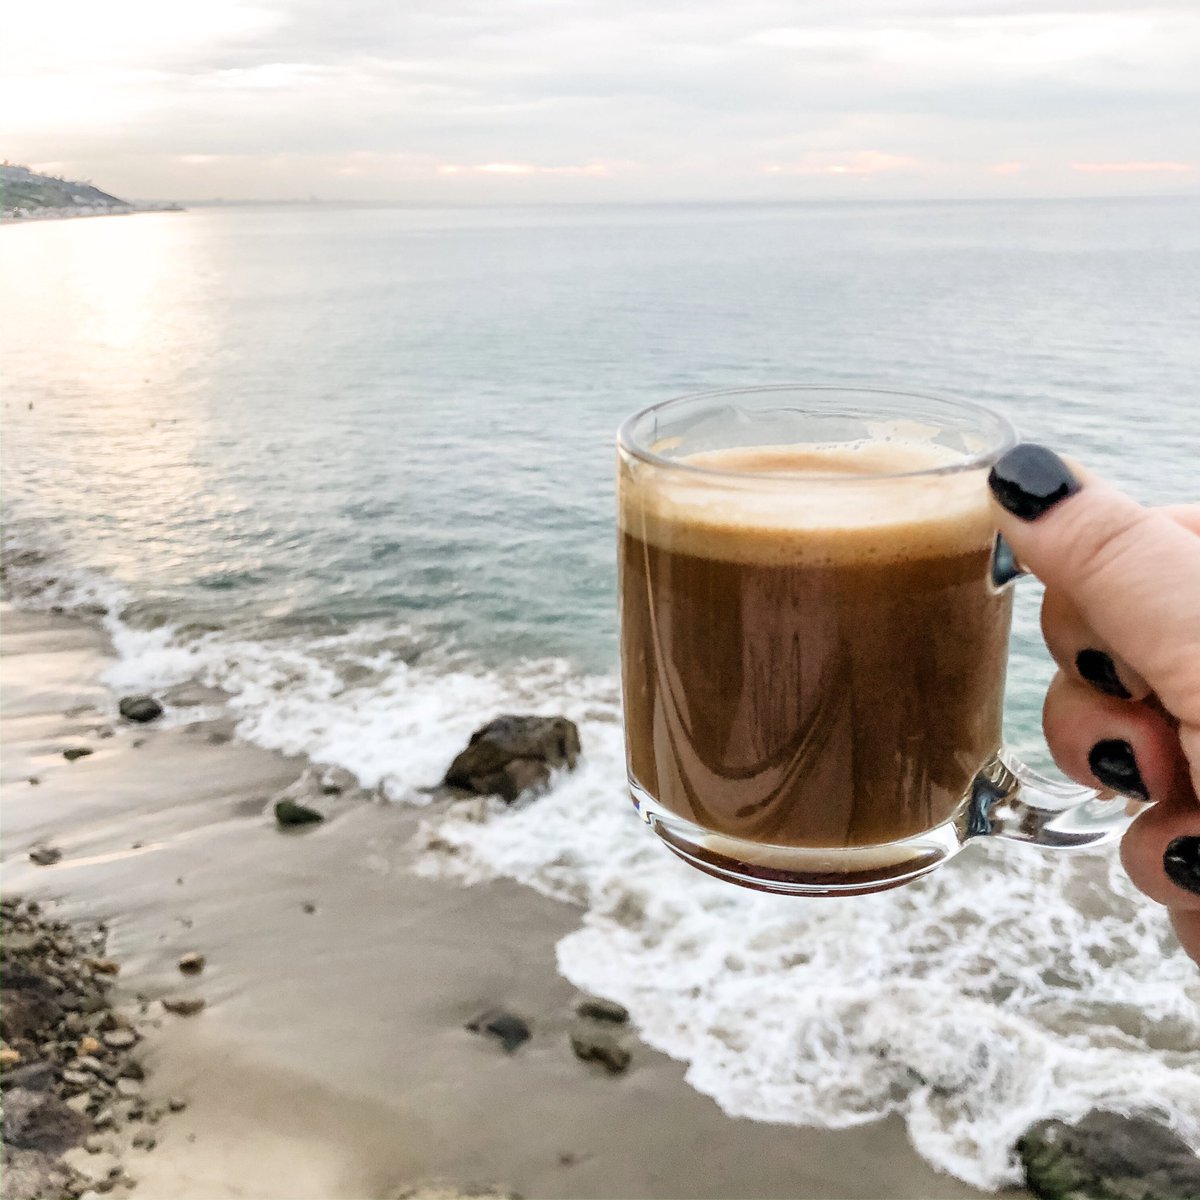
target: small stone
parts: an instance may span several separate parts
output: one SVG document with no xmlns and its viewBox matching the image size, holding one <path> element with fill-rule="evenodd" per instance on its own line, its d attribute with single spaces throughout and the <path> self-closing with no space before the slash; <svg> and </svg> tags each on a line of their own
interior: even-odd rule
<svg viewBox="0 0 1200 1200">
<path fill-rule="evenodd" d="M 115 1122 L 114 1114 L 111 1108 L 103 1108 L 93 1117 L 93 1124 L 96 1129 L 103 1129 L 111 1127 Z"/>
<path fill-rule="evenodd" d="M 85 1019 L 78 1013 L 68 1013 L 65 1018 L 63 1024 L 64 1029 L 69 1033 L 74 1035 L 78 1035 L 83 1033 L 87 1027 Z"/>
<path fill-rule="evenodd" d="M 531 1036 L 528 1024 L 520 1017 L 510 1013 L 496 1010 L 488 1010 L 468 1023 L 466 1027 L 469 1031 L 486 1033 L 499 1039 L 507 1052 L 512 1053 Z"/>
<path fill-rule="evenodd" d="M 131 1030 L 123 1028 L 106 1030 L 102 1035 L 104 1044 L 113 1049 L 127 1049 L 133 1046 L 138 1040 L 137 1034 Z"/>
<path fill-rule="evenodd" d="M 107 1181 L 120 1173 L 120 1163 L 111 1152 L 101 1151 L 93 1155 L 81 1146 L 76 1146 L 62 1155 L 62 1160 L 66 1165 L 80 1174 L 89 1182 L 100 1190 L 107 1190 L 103 1186 Z"/>
<path fill-rule="evenodd" d="M 64 1069 L 61 1075 L 63 1082 L 74 1087 L 85 1088 L 90 1087 L 93 1081 L 90 1072 L 74 1069 Z"/>
<path fill-rule="evenodd" d="M 86 1071 L 96 1075 L 102 1075 L 107 1072 L 108 1068 L 99 1060 L 91 1055 L 86 1055 L 78 1058 L 73 1065 L 78 1069 Z"/>
<path fill-rule="evenodd" d="M 140 748 L 145 744 L 146 739 L 140 738 L 134 739 L 131 743 L 131 748 L 135 749 Z"/>
<path fill-rule="evenodd" d="M 205 956 L 196 952 L 189 952 L 180 957 L 177 964 L 179 970 L 185 974 L 196 974 L 202 971 L 206 962 Z"/>
<path fill-rule="evenodd" d="M 66 749 L 62 752 L 65 759 L 70 762 L 92 755 L 94 752 L 90 747 L 74 747 Z"/>
<path fill-rule="evenodd" d="M 121 698 L 118 707 L 120 715 L 125 719 L 137 723 L 144 723 L 157 719 L 164 711 L 162 705 L 152 697 L 143 695 Z"/>
<path fill-rule="evenodd" d="M 117 1080 L 116 1089 L 119 1096 L 128 1099 L 141 1098 L 141 1090 L 140 1085 L 137 1081 L 126 1078 L 121 1078 Z"/>
<path fill-rule="evenodd" d="M 119 1073 L 119 1078 L 141 1081 L 145 1079 L 145 1072 L 143 1066 L 136 1059 L 128 1058 L 122 1064 Z"/>
<path fill-rule="evenodd" d="M 156 1145 L 156 1137 L 148 1131 L 140 1131 L 132 1138 L 132 1145 L 136 1148 L 140 1148 L 148 1150 L 153 1149 Z"/>
<path fill-rule="evenodd" d="M 162 999 L 161 1004 L 166 1011 L 183 1016 L 189 1016 L 200 1012 L 206 1006 L 206 1001 L 201 997 L 178 996 L 170 996 Z"/>
<path fill-rule="evenodd" d="M 628 1010 L 620 1004 L 611 1000 L 599 998 L 588 998 L 579 1004 L 576 1011 L 582 1017 L 594 1020 L 612 1023 L 623 1023 L 628 1021 L 629 1015 Z"/>
<path fill-rule="evenodd" d="M 87 1092 L 83 1092 L 68 1098 L 65 1102 L 67 1107 L 80 1114 L 85 1114 L 93 1102 L 93 1097 Z"/>
<path fill-rule="evenodd" d="M 184 1111 L 187 1107 L 187 1102 L 185 1098 L 174 1096 L 168 1099 L 168 1107 L 170 1111 L 176 1113 Z"/>
<path fill-rule="evenodd" d="M 107 1139 L 100 1135 L 94 1133 L 85 1138 L 83 1143 L 85 1150 L 92 1154 L 99 1154 L 107 1148 Z"/>
<path fill-rule="evenodd" d="M 288 798 L 277 801 L 274 807 L 274 814 L 278 824 L 282 827 L 291 827 L 317 823 L 324 820 L 324 816 L 315 810 Z"/>
<path fill-rule="evenodd" d="M 94 973 L 106 975 L 114 975 L 119 974 L 120 964 L 111 958 L 101 957 L 86 957 L 83 962 Z"/>
<path fill-rule="evenodd" d="M 61 860 L 63 853 L 61 849 L 51 846 L 37 846 L 29 851 L 29 858 L 35 865 L 44 866 L 50 866 Z"/>
<path fill-rule="evenodd" d="M 18 1064 L 22 1061 L 22 1055 L 18 1050 L 4 1045 L 0 1050 L 0 1067 L 7 1069 Z"/>
<path fill-rule="evenodd" d="M 90 1034 L 82 1038 L 79 1044 L 79 1052 L 81 1056 L 89 1056 L 93 1055 L 101 1049 L 101 1042 Z"/>
<path fill-rule="evenodd" d="M 302 904 L 302 911 L 307 914 L 311 914 L 315 913 L 317 908 L 316 904 L 310 901 L 307 901 Z"/>
<path fill-rule="evenodd" d="M 577 1057 L 584 1061 L 594 1061 L 600 1063 L 609 1074 L 619 1074 L 628 1067 L 631 1057 L 629 1051 L 622 1047 L 611 1034 L 586 1031 L 571 1032 L 570 1041 L 573 1050 Z"/>
<path fill-rule="evenodd" d="M 146 1114 L 146 1119 L 151 1123 L 158 1123 L 164 1115 L 165 1110 L 160 1106 L 156 1106 L 149 1109 Z"/>
<path fill-rule="evenodd" d="M 36 786 L 40 784 L 40 780 L 36 777 L 30 777 L 28 780 L 28 784 Z"/>
</svg>

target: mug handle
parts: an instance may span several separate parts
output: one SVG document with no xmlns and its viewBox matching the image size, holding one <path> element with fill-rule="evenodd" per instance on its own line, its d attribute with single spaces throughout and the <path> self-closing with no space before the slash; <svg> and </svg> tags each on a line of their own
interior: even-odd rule
<svg viewBox="0 0 1200 1200">
<path fill-rule="evenodd" d="M 1111 797 L 1092 789 L 1049 779 L 1022 762 L 1009 747 L 1005 747 L 975 776 L 966 815 L 964 842 L 983 837 L 995 837 L 1051 849 L 1074 849 L 1111 842 L 1122 834 L 1145 805 L 1121 796 Z"/>
<path fill-rule="evenodd" d="M 1027 765 L 1006 745 L 996 754 L 974 779 L 963 832 L 964 840 L 988 836 L 1054 849 L 1069 849 L 1101 844 L 1118 838 L 1146 805 L 1118 796 L 1114 797 L 1087 787 L 1049 779 Z M 994 542 L 991 568 L 993 586 L 1000 591 L 1026 575 L 1003 536 L 997 534 Z"/>
</svg>

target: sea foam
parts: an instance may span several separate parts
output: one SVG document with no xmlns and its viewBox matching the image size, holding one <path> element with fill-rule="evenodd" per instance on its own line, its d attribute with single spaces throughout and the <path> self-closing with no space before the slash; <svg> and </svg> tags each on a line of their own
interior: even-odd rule
<svg viewBox="0 0 1200 1200">
<path fill-rule="evenodd" d="M 1077 1118 L 1092 1108 L 1155 1114 L 1200 1147 L 1200 975 L 1173 942 L 1163 912 L 1131 888 L 1111 849 L 1058 857 L 1015 846 L 973 845 L 941 871 L 894 892 L 837 901 L 801 900 L 751 893 L 710 879 L 673 858 L 636 817 L 626 796 L 618 688 L 612 676 L 579 674 L 561 659 L 524 662 L 494 671 L 412 629 L 379 625 L 258 640 L 164 625 L 144 629 L 123 618 L 130 594 L 103 576 L 67 572 L 35 553 L 11 546 L 5 573 L 15 603 L 77 611 L 102 619 L 118 654 L 105 679 L 117 691 L 161 689 L 192 679 L 225 689 L 241 737 L 344 768 L 394 802 L 419 804 L 474 728 L 499 711 L 563 712 L 580 724 L 585 757 L 547 795 L 524 805 L 464 803 L 423 821 L 418 871 L 468 883 L 503 875 L 582 908 L 580 927 L 558 944 L 559 970 L 577 986 L 624 1002 L 645 1041 L 688 1064 L 687 1080 L 731 1114 L 769 1122 L 844 1127 L 899 1113 L 917 1150 L 933 1164 L 976 1186 L 995 1189 L 1019 1179 L 1014 1142 L 1031 1123 L 1045 1117 Z"/>
</svg>

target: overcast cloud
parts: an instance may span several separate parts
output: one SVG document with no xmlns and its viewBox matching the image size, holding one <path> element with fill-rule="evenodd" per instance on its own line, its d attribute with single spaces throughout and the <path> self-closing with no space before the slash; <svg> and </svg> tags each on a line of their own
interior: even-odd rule
<svg viewBox="0 0 1200 1200">
<path fill-rule="evenodd" d="M 1200 7 L 1194 0 L 1146 5 L 1006 0 L 433 0 L 213 0 L 185 7 L 156 0 L 68 0 L 54 5 L 22 3 L 6 14 L 0 73 L 0 153 L 132 197 L 304 198 L 428 202 L 1191 193 L 1200 189 Z"/>
</svg>

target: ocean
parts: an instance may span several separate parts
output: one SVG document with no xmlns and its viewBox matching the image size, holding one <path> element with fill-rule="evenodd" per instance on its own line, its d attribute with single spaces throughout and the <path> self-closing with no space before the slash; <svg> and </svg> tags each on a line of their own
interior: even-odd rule
<svg viewBox="0 0 1200 1200">
<path fill-rule="evenodd" d="M 108 679 L 119 690 L 165 688 L 194 678 L 224 688 L 244 738 L 348 769 L 392 804 L 420 804 L 472 729 L 500 711 L 565 712 L 581 725 L 584 764 L 534 804 L 431 814 L 420 870 L 470 882 L 503 874 L 580 906 L 580 927 L 558 946 L 559 967 L 577 986 L 626 1002 L 645 1040 L 688 1063 L 688 1080 L 731 1113 L 764 1121 L 845 1126 L 900 1112 L 921 1155 L 970 1183 L 996 1188 L 1017 1178 L 1012 1144 L 1032 1120 L 1104 1107 L 1160 1113 L 1200 1146 L 1200 976 L 1173 944 L 1162 912 L 1131 889 L 1110 850 L 1054 858 L 1018 847 L 973 847 L 936 875 L 886 895 L 824 903 L 757 895 L 711 881 L 670 857 L 637 821 L 625 795 L 615 654 L 613 439 L 618 421 L 636 408 L 691 391 L 773 382 L 857 383 L 966 398 L 1005 410 L 1024 434 L 1076 457 L 1150 503 L 1200 500 L 1200 203 L 1198 199 L 457 209 L 237 207 L 12 226 L 0 231 L 6 283 L 0 291 L 6 594 L 14 603 L 78 611 L 107 625 L 119 657 Z M 1008 737 L 1035 766 L 1051 767 L 1037 725 L 1051 666 L 1037 632 L 1038 586 L 1021 583 L 1007 701 Z"/>
</svg>

